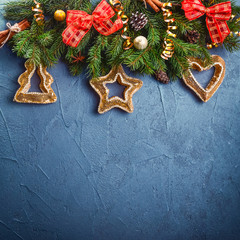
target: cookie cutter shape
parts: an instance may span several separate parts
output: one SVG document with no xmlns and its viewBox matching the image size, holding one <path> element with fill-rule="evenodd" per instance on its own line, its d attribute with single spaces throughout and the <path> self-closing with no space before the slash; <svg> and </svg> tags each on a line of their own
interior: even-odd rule
<svg viewBox="0 0 240 240">
<path fill-rule="evenodd" d="M 22 74 L 20 75 L 18 79 L 18 83 L 20 84 L 20 87 L 16 93 L 14 99 L 14 101 L 21 103 L 47 104 L 57 102 L 57 97 L 52 88 L 51 89 L 51 85 L 54 81 L 53 78 L 47 71 L 47 67 L 43 67 L 41 64 L 37 69 L 37 73 L 41 80 L 40 84 L 39 86 L 42 92 L 28 92 L 31 86 L 31 79 L 36 70 L 36 66 L 34 62 L 31 60 L 26 60 L 25 65 L 26 71 Z"/>
<path fill-rule="evenodd" d="M 120 64 L 119 66 L 113 67 L 111 71 L 105 76 L 97 78 L 90 80 L 90 84 L 100 97 L 100 102 L 98 108 L 98 112 L 101 114 L 106 112 L 112 109 L 113 108 L 119 108 L 129 113 L 132 113 L 134 109 L 132 101 L 132 97 L 134 93 L 135 93 L 141 88 L 143 83 L 141 80 L 127 76 L 123 69 L 123 68 Z M 109 98 L 109 90 L 106 85 L 107 84 L 116 82 L 117 81 L 120 85 L 125 86 L 125 89 L 123 93 L 123 98 L 116 96 Z"/>
<path fill-rule="evenodd" d="M 185 70 L 182 76 L 184 81 L 186 85 L 194 91 L 202 101 L 207 102 L 213 95 L 218 89 L 222 82 L 224 78 L 226 69 L 225 62 L 220 56 L 216 55 L 212 55 L 212 59 L 211 63 L 206 66 L 205 61 L 202 60 L 198 58 L 194 58 L 194 57 L 189 58 L 190 66 L 189 70 Z M 192 73 L 191 70 L 192 69 L 200 71 L 208 70 L 213 67 L 215 67 L 215 71 L 213 76 L 208 84 L 206 88 L 203 88 L 196 79 Z"/>
</svg>

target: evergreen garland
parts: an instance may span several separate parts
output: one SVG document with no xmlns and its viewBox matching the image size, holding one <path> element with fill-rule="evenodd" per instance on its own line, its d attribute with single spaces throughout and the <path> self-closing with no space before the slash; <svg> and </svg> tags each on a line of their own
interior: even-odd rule
<svg viewBox="0 0 240 240">
<path fill-rule="evenodd" d="M 20 21 L 26 18 L 32 22 L 31 28 L 15 35 L 11 41 L 13 50 L 18 56 L 33 60 L 37 66 L 41 63 L 42 65 L 51 66 L 61 58 L 69 65 L 70 70 L 73 75 L 80 74 L 82 70 L 87 69 L 90 76 L 97 77 L 106 74 L 114 65 L 124 64 L 134 71 L 147 74 L 154 74 L 157 70 L 167 71 L 170 78 L 174 79 L 182 76 L 182 72 L 189 67 L 188 57 L 192 56 L 210 61 L 210 55 L 206 47 L 206 38 L 209 34 L 206 25 L 204 16 L 193 21 L 186 19 L 179 0 L 173 1 L 174 5 L 172 9 L 175 20 L 177 38 L 171 38 L 174 43 L 175 51 L 174 56 L 167 61 L 160 56 L 163 49 L 163 41 L 166 34 L 167 25 L 164 21 L 162 13 L 155 13 L 149 9 L 145 8 L 143 2 L 136 0 L 122 0 L 125 13 L 129 18 L 133 12 L 137 11 L 145 14 L 148 19 L 147 25 L 141 30 L 136 32 L 129 27 L 128 34 L 133 39 L 140 35 L 145 36 L 148 40 L 148 47 L 143 50 L 138 50 L 133 47 L 127 51 L 122 48 L 123 40 L 118 32 L 108 36 L 101 35 L 93 28 L 87 33 L 76 48 L 66 46 L 62 41 L 62 33 L 66 27 L 66 22 L 57 22 L 53 16 L 54 12 L 59 9 L 65 10 L 83 10 L 90 15 L 97 5 L 92 3 L 88 0 L 38 0 L 41 4 L 45 16 L 45 20 L 44 24 L 39 26 L 33 17 L 34 14 L 32 8 L 36 4 L 31 0 L 19 0 L 19 1 L 7 3 L 5 7 L 5 18 L 9 20 Z M 240 49 L 240 40 L 238 36 L 230 35 L 224 40 L 224 45 L 227 50 L 231 52 Z M 186 31 L 197 30 L 201 36 L 197 44 L 192 44 L 185 41 Z M 231 32 L 238 32 L 240 28 L 240 22 L 236 17 L 227 22 Z M 232 14 L 238 16 L 240 12 L 240 8 L 232 1 Z M 85 57 L 84 61 L 78 62 L 73 60 L 80 54 Z M 207 8 L 211 5 L 210 1 L 204 1 L 203 3 Z M 215 0 L 214 4 L 225 2 L 222 0 Z"/>
</svg>

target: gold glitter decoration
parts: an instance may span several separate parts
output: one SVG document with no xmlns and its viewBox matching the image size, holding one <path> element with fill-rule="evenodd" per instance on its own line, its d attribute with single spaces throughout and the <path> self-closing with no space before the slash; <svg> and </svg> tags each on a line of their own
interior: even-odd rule
<svg viewBox="0 0 240 240">
<path fill-rule="evenodd" d="M 37 23 L 39 24 L 37 25 L 43 25 L 44 19 L 43 10 L 41 8 L 41 4 L 35 0 L 34 1 L 34 3 L 37 5 L 34 7 L 32 7 L 32 11 L 35 12 L 34 17 L 35 18 Z"/>
<path fill-rule="evenodd" d="M 126 33 L 128 30 L 128 23 L 129 19 L 125 14 L 123 10 L 124 10 L 121 1 L 117 0 L 110 0 L 110 4 L 111 4 L 113 8 L 121 18 L 123 23 L 123 28 L 121 33 L 121 37 L 126 40 L 125 41 L 123 44 L 123 49 L 125 50 L 130 49 L 133 45 L 133 41 L 132 43 L 131 38 L 129 35 L 128 37 Z"/>
<path fill-rule="evenodd" d="M 31 79 L 33 75 L 36 70 L 36 66 L 32 60 L 26 60 L 25 65 L 26 71 L 22 74 L 20 75 L 18 79 L 18 83 L 20 84 L 20 87 L 16 93 L 14 99 L 14 101 L 22 103 L 48 104 L 52 103 L 57 101 L 57 98 L 52 88 L 51 89 L 51 85 L 54 81 L 51 75 L 47 72 L 46 68 L 41 65 L 37 68 L 37 73 L 41 80 L 41 82 L 39 86 L 42 92 L 28 92 L 31 86 Z"/>
<path fill-rule="evenodd" d="M 216 55 L 212 55 L 212 63 L 206 66 L 205 61 L 202 60 L 198 58 L 194 58 L 194 57 L 189 58 L 190 66 L 190 67 L 191 68 L 183 72 L 183 79 L 186 85 L 194 91 L 202 101 L 207 102 L 213 95 L 217 90 L 221 84 L 224 78 L 225 74 L 226 67 L 225 66 L 225 62 L 221 57 Z M 193 75 L 190 69 L 193 69 L 196 70 L 201 71 L 208 70 L 213 67 L 215 67 L 215 71 L 213 76 L 205 89 L 202 87 Z"/>
<path fill-rule="evenodd" d="M 162 58 L 166 60 L 167 60 L 173 56 L 174 52 L 174 44 L 172 40 L 168 37 L 176 38 L 176 34 L 172 33 L 172 30 L 176 30 L 177 28 L 177 26 L 175 26 L 171 25 L 175 22 L 175 19 L 173 18 L 169 18 L 172 14 L 172 13 L 167 7 L 171 8 L 172 7 L 172 3 L 163 3 L 162 11 L 163 11 L 164 20 L 167 24 L 167 35 L 164 40 L 164 49 L 161 55 Z"/>
<path fill-rule="evenodd" d="M 119 108 L 127 112 L 132 113 L 134 109 L 132 101 L 132 97 L 134 93 L 138 91 L 142 86 L 142 81 L 138 79 L 127 76 L 123 69 L 124 68 L 120 65 L 117 67 L 113 67 L 113 69 L 105 76 L 97 78 L 91 79 L 90 84 L 100 97 L 100 101 L 98 109 L 98 112 L 101 114 L 106 112 L 112 109 L 113 108 Z M 116 96 L 109 98 L 109 90 L 106 85 L 112 83 L 116 82 L 117 81 L 120 85 L 125 86 L 125 89 L 123 93 L 123 98 Z"/>
</svg>

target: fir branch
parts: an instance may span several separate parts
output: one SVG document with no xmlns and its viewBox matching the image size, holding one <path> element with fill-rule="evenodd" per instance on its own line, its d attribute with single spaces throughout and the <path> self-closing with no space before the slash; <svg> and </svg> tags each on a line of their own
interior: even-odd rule
<svg viewBox="0 0 240 240">
<path fill-rule="evenodd" d="M 34 6 L 34 2 L 31 0 L 21 0 L 19 1 L 9 2 L 5 5 L 4 10 L 4 17 L 9 20 L 21 21 L 22 20 L 26 18 L 27 19 L 32 19 L 33 17 L 32 7 Z"/>
<path fill-rule="evenodd" d="M 240 50 L 240 40 L 238 36 L 229 36 L 225 39 L 224 44 L 224 45 L 227 51 L 228 50 L 230 52 L 232 52 Z"/>
<path fill-rule="evenodd" d="M 38 0 L 41 4 L 46 20 L 43 26 L 39 26 L 34 19 L 34 13 L 31 8 L 36 4 L 31 0 L 19 0 L 6 4 L 5 8 L 5 17 L 10 20 L 14 20 L 19 21 L 25 18 L 32 22 L 31 29 L 19 33 L 14 36 L 11 42 L 14 51 L 20 56 L 34 61 L 36 65 L 41 64 L 49 66 L 55 63 L 62 55 L 68 63 L 72 74 L 77 74 L 87 67 L 89 74 L 97 77 L 108 71 L 110 67 L 120 64 L 125 64 L 130 67 L 132 71 L 139 71 L 140 73 L 153 74 L 157 69 L 167 70 L 171 78 L 181 77 L 182 71 L 189 66 L 187 59 L 192 56 L 204 59 L 210 61 L 211 57 L 205 46 L 205 38 L 209 35 L 204 17 L 191 21 L 185 18 L 184 14 L 179 5 L 172 8 L 176 26 L 179 27 L 175 31 L 177 38 L 171 40 L 174 42 L 175 52 L 173 56 L 169 61 L 165 61 L 161 56 L 163 49 L 163 43 L 166 32 L 167 26 L 161 13 L 154 13 L 145 8 L 141 1 L 123 0 L 124 11 L 129 17 L 131 13 L 138 11 L 146 14 L 149 23 L 137 33 L 129 26 L 127 33 L 132 39 L 140 35 L 145 36 L 148 40 L 149 44 L 146 49 L 141 51 L 134 48 L 127 50 L 123 50 L 122 45 L 124 41 L 120 35 L 120 31 L 108 36 L 101 35 L 92 28 L 84 37 L 76 48 L 69 47 L 63 43 L 61 34 L 66 27 L 66 22 L 57 22 L 54 18 L 54 13 L 57 9 L 70 10 L 78 9 L 91 14 L 97 3 L 93 4 L 88 0 Z M 228 51 L 235 51 L 240 49 L 240 42 L 238 37 L 233 34 L 233 37 L 229 36 L 225 39 L 224 45 Z M 185 41 L 185 34 L 191 30 L 196 30 L 200 33 L 201 37 L 197 44 L 191 44 Z M 236 18 L 228 22 L 229 27 L 232 32 L 237 32 L 240 28 L 240 22 L 236 22 Z M 79 53 L 83 53 L 86 58 L 84 63 L 75 62 L 73 57 L 76 57 Z M 239 15 L 240 11 L 240 7 L 232 1 L 232 14 Z M 206 7 L 210 7 L 210 3 L 206 2 L 202 2 Z M 225 1 L 226 0 L 215 0 L 215 4 Z M 181 3 L 182 0 L 174 0 L 174 3 Z"/>
<path fill-rule="evenodd" d="M 98 35 L 96 42 L 89 50 L 88 55 L 88 74 L 93 76 L 94 77 L 99 77 L 101 74 L 101 66 L 103 65 L 102 60 L 102 55 L 103 51 L 107 46 L 107 39 L 106 37 L 102 35 Z"/>
</svg>

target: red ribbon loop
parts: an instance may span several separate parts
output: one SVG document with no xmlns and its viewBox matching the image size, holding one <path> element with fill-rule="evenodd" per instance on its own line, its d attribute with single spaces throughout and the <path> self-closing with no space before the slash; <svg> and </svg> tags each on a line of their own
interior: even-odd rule
<svg viewBox="0 0 240 240">
<path fill-rule="evenodd" d="M 189 20 L 193 20 L 198 18 L 202 16 L 206 13 L 206 24 L 210 34 L 211 40 L 212 38 L 213 43 L 223 43 L 224 39 L 229 35 L 230 31 L 226 22 L 226 21 L 230 19 L 231 15 L 231 3 L 230 1 L 217 4 L 208 8 L 205 7 L 200 0 L 184 0 L 182 3 L 182 8 L 185 12 L 185 15 Z"/>
<path fill-rule="evenodd" d="M 74 47 L 77 47 L 80 41 L 91 28 L 92 24 L 96 30 L 101 34 L 107 36 L 117 31 L 123 27 L 122 19 L 118 16 L 116 21 L 114 23 L 110 20 L 115 14 L 114 10 L 111 7 L 105 0 L 102 0 L 98 5 L 91 15 L 90 15 L 83 11 L 77 10 L 73 10 L 67 11 L 67 17 L 66 21 L 68 26 L 62 34 L 64 44 Z"/>
</svg>

